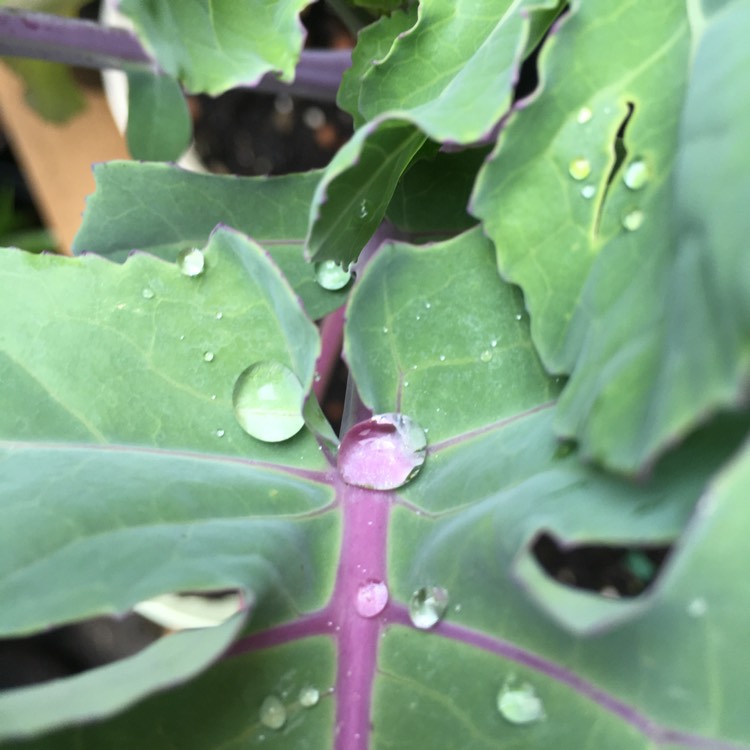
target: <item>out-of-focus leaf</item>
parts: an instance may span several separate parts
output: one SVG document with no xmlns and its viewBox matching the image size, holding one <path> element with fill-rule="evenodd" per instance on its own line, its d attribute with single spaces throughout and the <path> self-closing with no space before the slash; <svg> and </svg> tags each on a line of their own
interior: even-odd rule
<svg viewBox="0 0 750 750">
<path fill-rule="evenodd" d="M 302 248 L 308 208 L 319 174 L 314 172 L 304 174 L 269 178 L 250 178 L 195 174 L 170 165 L 126 162 L 110 162 L 93 167 L 98 189 L 88 200 L 82 225 L 73 242 L 74 253 L 93 252 L 122 259 L 133 249 L 139 249 L 173 261 L 182 249 L 204 246 L 215 225 L 223 223 L 246 233 L 265 248 L 301 297 L 310 316 L 316 319 L 341 306 L 349 292 L 324 290 L 316 281 L 313 267 L 304 260 Z"/>
<path fill-rule="evenodd" d="M 166 75 L 137 72 L 129 72 L 128 77 L 128 108 L 127 141 L 129 150 L 134 159 L 157 161 L 176 161 L 189 145 L 192 132 L 192 124 L 186 101 L 179 85 L 174 79 Z"/>
<path fill-rule="evenodd" d="M 265 73 L 278 72 L 282 80 L 291 82 L 304 39 L 303 29 L 298 15 L 310 0 L 280 0 L 270 3 L 263 0 L 248 0 L 242 3 L 210 0 L 161 0 L 157 2 L 143 2 L 139 0 L 121 0 L 120 9 L 132 19 L 139 33 L 152 50 L 164 70 L 182 82 L 188 91 L 216 95 L 241 83 L 250 84 L 258 81 Z"/>
</svg>

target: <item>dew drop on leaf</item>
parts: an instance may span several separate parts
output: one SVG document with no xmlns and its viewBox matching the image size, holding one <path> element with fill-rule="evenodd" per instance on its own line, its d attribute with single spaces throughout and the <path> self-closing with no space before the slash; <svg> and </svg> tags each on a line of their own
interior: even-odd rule
<svg viewBox="0 0 750 750">
<path fill-rule="evenodd" d="M 294 436 L 304 425 L 301 409 L 304 392 L 300 381 L 290 369 L 278 362 L 265 361 L 253 364 L 242 372 L 236 381 L 233 393 L 233 404 L 235 415 L 241 427 L 251 436 L 266 442 L 281 442 Z"/>
<path fill-rule="evenodd" d="M 568 167 L 568 172 L 572 178 L 578 181 L 586 179 L 591 173 L 591 164 L 586 158 L 578 157 L 571 161 Z"/>
<path fill-rule="evenodd" d="M 177 257 L 177 263 L 181 273 L 186 276 L 191 277 L 195 277 L 203 273 L 205 266 L 205 261 L 204 256 L 201 250 L 197 248 L 187 248 L 180 251 Z"/>
<path fill-rule="evenodd" d="M 286 722 L 287 717 L 284 705 L 278 697 L 271 695 L 266 697 L 261 706 L 260 711 L 260 720 L 263 725 L 271 729 L 277 730 L 282 728 Z"/>
<path fill-rule="evenodd" d="M 223 313 L 219 311 L 220 312 L 217 312 L 215 316 L 217 320 L 221 320 L 223 317 Z"/>
<path fill-rule="evenodd" d="M 409 603 L 409 615 L 414 626 L 420 629 L 429 629 L 436 625 L 443 616 L 448 606 L 449 600 L 448 592 L 441 587 L 427 586 L 419 589 L 412 594 Z"/>
<path fill-rule="evenodd" d="M 317 282 L 324 289 L 333 291 L 341 289 L 347 285 L 351 278 L 351 272 L 341 264 L 331 260 L 327 260 L 316 263 L 314 267 L 314 271 Z"/>
<path fill-rule="evenodd" d="M 152 289 L 148 287 L 144 287 L 142 291 L 142 297 L 149 300 L 154 298 L 155 294 L 153 290 Z"/>
<path fill-rule="evenodd" d="M 697 597 L 688 604 L 687 610 L 689 615 L 696 618 L 704 616 L 706 614 L 708 607 L 705 599 L 701 597 Z"/>
<path fill-rule="evenodd" d="M 639 209 L 635 209 L 624 215 L 622 219 L 622 224 L 625 229 L 629 231 L 635 231 L 639 229 L 643 223 L 645 216 L 643 212 Z"/>
<path fill-rule="evenodd" d="M 213 361 L 215 357 L 214 353 L 210 351 L 206 351 L 203 355 L 203 360 L 208 363 L 212 362 Z"/>
<path fill-rule="evenodd" d="M 592 117 L 593 113 L 589 107 L 582 107 L 579 111 L 576 119 L 579 124 L 584 124 L 590 121 Z"/>
<path fill-rule="evenodd" d="M 580 192 L 581 196 L 585 199 L 589 199 L 593 198 L 596 193 L 596 189 L 594 185 L 589 184 L 582 187 Z"/>
<path fill-rule="evenodd" d="M 635 191 L 643 188 L 647 183 L 649 179 L 649 171 L 645 162 L 641 159 L 636 159 L 629 164 L 623 175 L 624 184 L 630 189 Z"/>
<path fill-rule="evenodd" d="M 298 700 L 299 700 L 300 705 L 306 708 L 314 707 L 319 702 L 320 696 L 319 690 L 312 686 L 305 686 L 300 691 Z"/>
<path fill-rule="evenodd" d="M 220 438 L 221 438 L 225 435 L 225 431 L 222 429 L 217 429 L 216 432 L 216 436 Z"/>
<path fill-rule="evenodd" d="M 480 355 L 480 360 L 484 363 L 488 363 L 492 360 L 493 356 L 491 351 L 489 350 L 484 350 Z"/>
<path fill-rule="evenodd" d="M 357 613 L 361 616 L 367 618 L 371 618 L 376 616 L 382 612 L 388 602 L 389 594 L 387 585 L 381 581 L 369 581 L 359 586 L 357 593 L 356 606 Z"/>
<path fill-rule="evenodd" d="M 520 725 L 534 723 L 545 718 L 543 703 L 529 683 L 523 683 L 517 686 L 515 684 L 515 678 L 511 675 L 504 683 L 497 696 L 497 708 L 501 715 L 510 723 Z"/>
<path fill-rule="evenodd" d="M 416 476 L 424 462 L 426 451 L 426 436 L 420 425 L 407 416 L 396 413 L 387 413 L 375 416 L 353 426 L 344 436 L 338 454 L 338 466 L 342 479 L 348 484 L 370 489 L 389 490 L 402 486 Z"/>
</svg>

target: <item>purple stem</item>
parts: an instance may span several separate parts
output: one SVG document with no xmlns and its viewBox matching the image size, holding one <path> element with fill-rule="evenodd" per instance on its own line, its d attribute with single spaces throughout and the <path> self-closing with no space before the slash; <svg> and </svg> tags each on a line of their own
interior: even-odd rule
<svg viewBox="0 0 750 750">
<path fill-rule="evenodd" d="M 321 352 L 316 363 L 316 372 L 318 376 L 313 385 L 313 390 L 318 401 L 322 401 L 328 389 L 333 374 L 340 357 L 343 339 L 343 328 L 345 307 L 342 306 L 325 317 L 321 325 Z"/>
<path fill-rule="evenodd" d="M 135 34 L 126 30 L 109 27 L 87 20 L 66 18 L 48 14 L 0 9 L 0 56 L 26 57 L 92 68 L 112 68 L 128 70 L 148 70 L 155 73 L 161 72 L 158 64 L 143 47 Z M 351 50 L 303 50 L 293 84 L 282 83 L 272 74 L 265 75 L 259 82 L 242 84 L 257 90 L 276 93 L 285 92 L 294 95 L 328 101 L 334 100 L 344 71 L 351 65 Z"/>
</svg>

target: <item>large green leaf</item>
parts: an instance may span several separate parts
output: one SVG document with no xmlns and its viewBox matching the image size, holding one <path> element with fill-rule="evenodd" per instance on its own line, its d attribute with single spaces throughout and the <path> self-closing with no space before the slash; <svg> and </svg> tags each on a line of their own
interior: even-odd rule
<svg viewBox="0 0 750 750">
<path fill-rule="evenodd" d="M 523 288 L 534 340 L 549 371 L 574 374 L 561 401 L 557 423 L 560 434 L 578 439 L 585 454 L 626 472 L 641 468 L 717 408 L 737 403 L 747 381 L 750 352 L 749 281 L 740 258 L 741 239 L 750 228 L 739 205 L 748 191 L 748 166 L 740 142 L 748 126 L 749 100 L 717 82 L 743 70 L 748 60 L 742 34 L 750 27 L 750 17 L 741 3 L 729 3 L 708 21 L 695 5 L 663 7 L 634 0 L 618 6 L 618 14 L 608 14 L 609 5 L 594 1 L 577 5 L 546 47 L 541 60 L 544 88 L 530 105 L 516 113 L 500 139 L 495 157 L 480 174 L 473 205 L 496 246 L 501 274 Z M 586 70 L 586 75 L 568 75 L 569 70 Z M 714 64 L 721 48 L 722 67 Z"/>
<path fill-rule="evenodd" d="M 353 66 L 344 80 L 339 102 L 366 122 L 326 169 L 312 203 L 306 248 L 312 259 L 331 258 L 346 262 L 356 257 L 386 211 L 398 181 L 412 156 L 418 151 L 427 136 L 440 143 L 471 144 L 491 137 L 492 131 L 510 105 L 519 66 L 527 48 L 534 6 L 546 9 L 545 18 L 550 22 L 549 8 L 558 4 L 551 1 L 534 3 L 523 0 L 482 0 L 456 14 L 453 0 L 423 0 L 416 21 L 413 14 L 397 13 L 364 32 L 353 56 Z M 356 220 L 362 205 L 367 210 L 366 226 Z"/>
<path fill-rule="evenodd" d="M 191 173 L 171 165 L 124 162 L 109 162 L 93 167 L 98 189 L 88 200 L 82 225 L 73 242 L 74 253 L 93 252 L 121 259 L 136 248 L 173 261 L 183 249 L 203 246 L 216 225 L 222 223 L 247 233 L 268 251 L 302 299 L 311 317 L 318 318 L 340 306 L 346 298 L 348 292 L 323 290 L 316 281 L 313 267 L 303 259 L 302 247 L 308 209 L 319 174 L 315 172 L 271 178 L 246 178 Z"/>
<path fill-rule="evenodd" d="M 189 92 L 218 94 L 239 84 L 257 82 L 265 73 L 278 72 L 282 80 L 291 82 L 304 39 L 303 28 L 297 16 L 310 0 L 279 0 L 270 3 L 264 0 L 250 0 L 240 3 L 229 0 L 161 0 L 157 2 L 143 2 L 139 0 L 122 0 L 120 9 L 129 16 L 165 71 L 180 80 Z"/>
</svg>

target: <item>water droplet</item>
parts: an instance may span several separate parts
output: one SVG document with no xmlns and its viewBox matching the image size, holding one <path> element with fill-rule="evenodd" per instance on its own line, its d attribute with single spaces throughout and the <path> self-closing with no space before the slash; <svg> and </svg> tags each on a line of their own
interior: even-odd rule
<svg viewBox="0 0 750 750">
<path fill-rule="evenodd" d="M 306 708 L 314 707 L 319 702 L 320 696 L 319 690 L 312 686 L 305 686 L 300 691 L 298 700 L 299 700 L 300 705 Z"/>
<path fill-rule="evenodd" d="M 212 352 L 203 352 L 203 361 L 206 362 L 213 362 L 214 360 L 214 353 Z"/>
<path fill-rule="evenodd" d="M 243 371 L 236 381 L 233 393 L 233 403 L 235 415 L 240 425 L 247 433 L 256 438 L 268 442 L 278 442 L 286 440 L 295 435 L 302 428 L 304 421 L 301 412 L 301 406 L 304 394 L 300 381 L 290 369 L 278 362 L 264 361 L 252 365 Z"/>
<path fill-rule="evenodd" d="M 277 730 L 282 728 L 286 722 L 287 716 L 285 706 L 277 696 L 269 695 L 263 702 L 260 709 L 260 720 L 263 725 L 271 729 Z"/>
<path fill-rule="evenodd" d="M 144 287 L 142 291 L 142 297 L 145 299 L 153 299 L 155 295 L 154 291 L 150 288 L 148 287 Z"/>
<path fill-rule="evenodd" d="M 431 303 L 426 301 L 424 305 L 425 309 L 430 309 L 431 307 Z"/>
<path fill-rule="evenodd" d="M 421 320 L 421 315 L 417 314 L 416 316 L 416 320 L 418 321 Z"/>
<path fill-rule="evenodd" d="M 318 373 L 316 372 L 314 376 L 314 382 L 320 382 L 322 378 L 321 377 L 320 373 Z"/>
<path fill-rule="evenodd" d="M 516 313 L 515 318 L 517 321 L 521 321 L 523 318 L 523 314 L 517 314 Z"/>
<path fill-rule="evenodd" d="M 389 331 L 388 327 L 384 326 L 383 325 L 382 332 L 385 334 L 387 334 Z"/>
<path fill-rule="evenodd" d="M 581 196 L 585 199 L 589 199 L 593 198 L 596 193 L 596 187 L 590 184 L 582 187 L 580 192 Z"/>
<path fill-rule="evenodd" d="M 388 602 L 389 594 L 387 586 L 384 582 L 371 580 L 359 586 L 357 593 L 356 606 L 357 613 L 361 616 L 367 618 L 371 618 L 376 616 L 382 612 Z"/>
<path fill-rule="evenodd" d="M 404 381 L 404 388 L 409 387 L 409 383 L 408 381 Z"/>
<path fill-rule="evenodd" d="M 318 284 L 323 288 L 327 290 L 338 290 L 344 288 L 349 282 L 351 278 L 351 273 L 348 267 L 345 268 L 343 265 L 333 260 L 327 260 L 316 263 L 314 267 L 314 271 Z"/>
<path fill-rule="evenodd" d="M 211 400 L 216 400 L 216 394 L 212 394 L 211 396 Z"/>
<path fill-rule="evenodd" d="M 581 156 L 571 161 L 568 167 L 568 172 L 572 178 L 578 181 L 586 179 L 591 173 L 591 165 L 589 161 Z"/>
<path fill-rule="evenodd" d="M 443 362 L 446 360 L 446 356 L 444 354 L 440 354 L 442 355 L 439 355 L 439 359 L 442 363 Z"/>
<path fill-rule="evenodd" d="M 215 316 L 217 320 L 221 320 L 223 317 L 223 313 L 221 312 L 217 312 Z"/>
<path fill-rule="evenodd" d="M 370 202 L 363 198 L 359 205 L 358 214 L 359 218 L 364 220 L 364 219 L 368 218 L 371 209 Z"/>
<path fill-rule="evenodd" d="M 489 350 L 484 350 L 480 355 L 480 360 L 485 363 L 489 363 L 492 360 L 493 356 L 491 351 Z"/>
<path fill-rule="evenodd" d="M 184 335 L 180 335 L 179 338 L 180 341 L 184 341 L 185 337 Z"/>
<path fill-rule="evenodd" d="M 625 229 L 629 231 L 635 231 L 639 229 L 643 223 L 645 216 L 643 212 L 639 209 L 634 209 L 623 216 L 622 220 L 622 224 Z"/>
<path fill-rule="evenodd" d="M 222 429 L 217 429 L 216 432 L 216 436 L 220 438 L 221 438 L 225 435 L 225 431 Z"/>
<path fill-rule="evenodd" d="M 704 616 L 708 609 L 707 601 L 701 597 L 697 597 L 690 602 L 687 609 L 689 615 L 696 618 Z"/>
<path fill-rule="evenodd" d="M 510 723 L 518 725 L 533 723 L 545 718 L 543 703 L 537 695 L 532 685 L 525 683 L 515 686 L 515 677 L 511 676 L 506 679 L 497 696 L 497 707 L 502 716 Z"/>
<path fill-rule="evenodd" d="M 396 413 L 387 413 L 375 416 L 353 426 L 344 436 L 338 454 L 338 467 L 343 480 L 351 485 L 378 490 L 390 490 L 404 485 L 416 475 L 424 463 L 427 445 L 424 430 L 415 421 L 404 415 Z"/>
<path fill-rule="evenodd" d="M 449 601 L 448 592 L 443 588 L 432 586 L 427 586 L 419 589 L 412 594 L 409 604 L 409 615 L 414 626 L 420 629 L 430 629 L 442 618 L 448 606 Z"/>
<path fill-rule="evenodd" d="M 177 264 L 182 274 L 189 277 L 195 277 L 199 275 L 204 271 L 205 263 L 205 259 L 201 250 L 197 248 L 188 248 L 181 250 L 177 257 Z"/>
<path fill-rule="evenodd" d="M 623 181 L 628 188 L 635 191 L 643 188 L 649 180 L 649 170 L 645 162 L 641 159 L 636 159 L 629 164 L 623 175 Z"/>
<path fill-rule="evenodd" d="M 592 110 L 588 107 L 582 107 L 579 111 L 577 115 L 577 122 L 580 124 L 584 124 L 590 121 L 593 115 Z"/>
<path fill-rule="evenodd" d="M 491 342 L 491 345 L 494 349 L 497 345 L 497 339 L 493 339 Z"/>
</svg>

